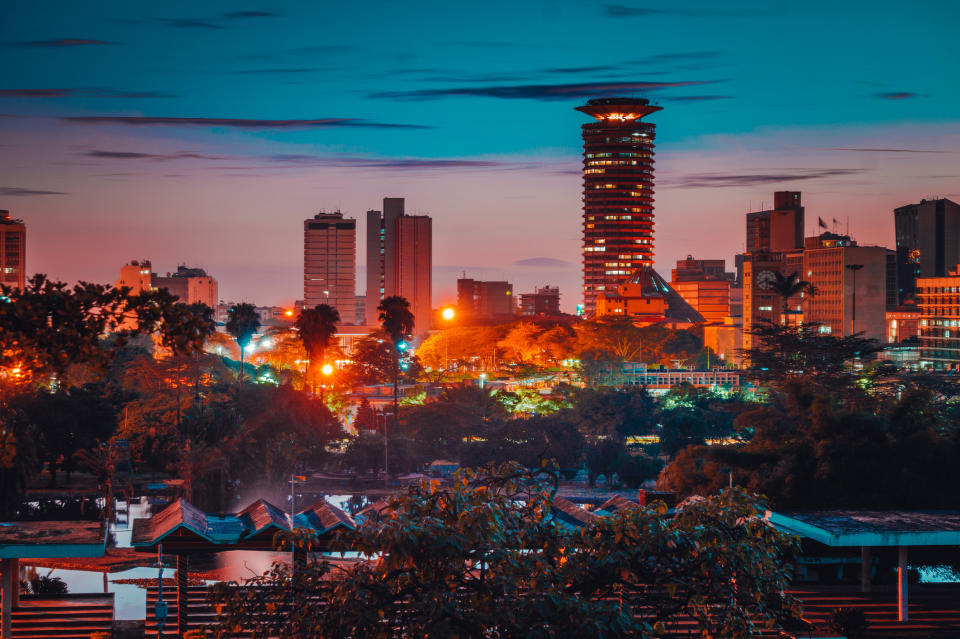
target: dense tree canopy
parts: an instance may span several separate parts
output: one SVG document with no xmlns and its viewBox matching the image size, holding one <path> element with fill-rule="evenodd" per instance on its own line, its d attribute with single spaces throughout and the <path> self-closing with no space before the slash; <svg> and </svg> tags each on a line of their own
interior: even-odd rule
<svg viewBox="0 0 960 639">
<path fill-rule="evenodd" d="M 662 632 L 666 623 L 681 616 L 693 619 L 705 636 L 750 637 L 757 624 L 776 626 L 796 614 L 793 604 L 784 593 L 789 579 L 782 555 L 791 548 L 789 540 L 762 519 L 763 506 L 738 490 L 682 504 L 671 518 L 660 507 L 627 509 L 571 532 L 552 517 L 552 473 L 505 466 L 496 474 L 463 473 L 449 488 L 434 483 L 412 486 L 407 493 L 392 498 L 382 517 L 367 518 L 356 531 L 340 538 L 341 547 L 374 558 L 345 567 L 314 559 L 297 569 L 294 579 L 284 564 L 248 582 L 252 589 L 224 583 L 214 588 L 221 612 L 219 636 L 226 637 L 242 629 L 255 637 L 368 637 L 375 638 L 424 637 L 471 638 L 492 637 L 651 637 Z"/>
</svg>

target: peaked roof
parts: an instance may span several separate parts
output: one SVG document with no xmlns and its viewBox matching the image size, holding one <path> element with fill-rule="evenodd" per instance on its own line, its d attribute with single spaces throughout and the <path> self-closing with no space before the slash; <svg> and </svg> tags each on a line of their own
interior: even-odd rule
<svg viewBox="0 0 960 639">
<path fill-rule="evenodd" d="M 142 550 L 149 549 L 167 539 L 170 547 L 179 547 L 184 550 L 193 550 L 212 545 L 228 549 L 232 546 L 248 548 L 268 544 L 264 549 L 272 549 L 272 536 L 270 542 L 258 536 L 269 529 L 291 531 L 291 516 L 280 508 L 262 499 L 254 502 L 236 514 L 205 513 L 182 498 L 169 505 L 150 519 L 137 519 L 133 521 L 132 547 Z M 295 525 L 322 535 L 339 526 L 351 529 L 356 528 L 352 518 L 341 510 L 322 499 L 294 516 Z"/>
<path fill-rule="evenodd" d="M 619 495 L 614 495 L 598 507 L 597 511 L 603 511 L 606 513 L 615 513 L 627 509 L 640 508 L 639 504 L 623 497 Z"/>
<path fill-rule="evenodd" d="M 571 528 L 578 528 L 593 522 L 600 517 L 594 513 L 562 497 L 555 497 L 553 501 L 553 513 L 555 520 L 562 525 Z"/>
<path fill-rule="evenodd" d="M 257 534 L 270 527 L 290 531 L 290 514 L 262 499 L 258 500 L 237 514 L 237 516 L 243 523 L 246 531 L 244 536 L 248 537 Z"/>
<path fill-rule="evenodd" d="M 661 297 L 665 299 L 667 307 L 665 315 L 667 319 L 692 323 L 705 323 L 704 317 L 689 304 L 672 288 L 668 282 L 651 267 L 645 266 L 635 271 L 631 277 L 623 283 L 641 285 L 641 297 Z"/>
<path fill-rule="evenodd" d="M 343 527 L 353 530 L 356 526 L 354 520 L 341 509 L 321 499 L 316 502 L 296 515 L 295 520 L 296 527 L 312 529 L 320 534 L 337 527 Z"/>
</svg>

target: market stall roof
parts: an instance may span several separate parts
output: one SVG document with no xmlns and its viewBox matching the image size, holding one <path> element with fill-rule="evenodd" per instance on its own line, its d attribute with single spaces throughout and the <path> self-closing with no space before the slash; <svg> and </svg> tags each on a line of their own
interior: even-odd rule
<svg viewBox="0 0 960 639">
<path fill-rule="evenodd" d="M 151 551 L 162 542 L 165 551 L 173 553 L 203 550 L 231 550 L 236 549 L 275 550 L 273 537 L 278 532 L 291 530 L 290 514 L 264 500 L 258 500 L 236 514 L 205 513 L 182 498 L 149 519 L 138 519 L 133 521 L 132 545 L 136 550 Z M 354 529 L 355 525 L 349 515 L 321 499 L 294 516 L 295 527 L 310 530 L 322 537 L 337 528 Z"/>
<path fill-rule="evenodd" d="M 79 521 L 21 521 L 19 522 L 0 522 L 0 559 L 36 559 L 70 557 L 103 557 L 106 547 L 106 528 L 103 522 Z"/>
<path fill-rule="evenodd" d="M 924 511 L 882 510 L 822 510 L 818 511 L 787 513 L 767 511 L 766 518 L 778 529 L 834 547 L 847 546 L 885 547 L 904 546 L 960 546 L 960 511 L 952 510 Z"/>
</svg>

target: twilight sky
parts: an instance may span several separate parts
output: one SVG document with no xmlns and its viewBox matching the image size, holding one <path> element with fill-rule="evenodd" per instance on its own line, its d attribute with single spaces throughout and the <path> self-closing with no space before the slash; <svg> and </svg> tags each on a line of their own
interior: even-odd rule
<svg viewBox="0 0 960 639">
<path fill-rule="evenodd" d="M 285 305 L 302 296 L 302 220 L 325 208 L 358 218 L 359 264 L 363 264 L 363 213 L 387 196 L 407 198 L 407 212 L 431 214 L 434 220 L 435 304 L 453 301 L 457 275 L 512 281 L 519 293 L 544 284 L 559 284 L 567 311 L 579 301 L 581 115 L 572 109 L 589 97 L 621 95 L 653 98 L 665 109 L 650 118 L 658 127 L 656 177 L 657 267 L 667 278 L 674 261 L 687 255 L 729 259 L 744 246 L 744 213 L 771 205 L 773 190 L 802 190 L 810 235 L 819 217 L 839 220 L 861 244 L 893 244 L 892 208 L 933 195 L 960 198 L 960 56 L 955 42 L 960 5 L 952 0 L 845 2 L 671 2 L 660 0 L 485 2 L 276 2 L 257 4 L 206 2 L 13 2 L 0 4 L 0 205 L 28 223 L 28 272 L 43 272 L 60 279 L 112 282 L 128 259 L 152 259 L 156 271 L 174 270 L 178 262 L 205 268 L 220 281 L 221 299 Z"/>
</svg>

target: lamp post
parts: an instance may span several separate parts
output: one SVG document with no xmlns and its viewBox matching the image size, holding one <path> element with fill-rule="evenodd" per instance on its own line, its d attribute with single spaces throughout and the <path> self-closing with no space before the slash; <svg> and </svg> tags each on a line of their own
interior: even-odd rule
<svg viewBox="0 0 960 639">
<path fill-rule="evenodd" d="M 856 276 L 858 271 L 864 268 L 864 264 L 848 264 L 844 267 L 851 271 L 853 276 L 852 285 L 852 335 L 856 335 Z"/>
<path fill-rule="evenodd" d="M 449 323 L 453 320 L 456 315 L 455 309 L 448 306 L 441 311 L 441 316 L 446 324 L 445 330 L 449 328 Z M 449 360 L 448 353 L 449 335 L 444 331 L 444 350 L 443 371 L 447 373 Z"/>
<path fill-rule="evenodd" d="M 321 396 L 320 394 L 321 403 L 324 403 L 325 388 L 326 384 L 324 382 L 332 375 L 334 368 L 329 364 L 324 364 L 321 368 L 321 372 L 324 377 L 325 378 L 321 384 Z"/>
</svg>

